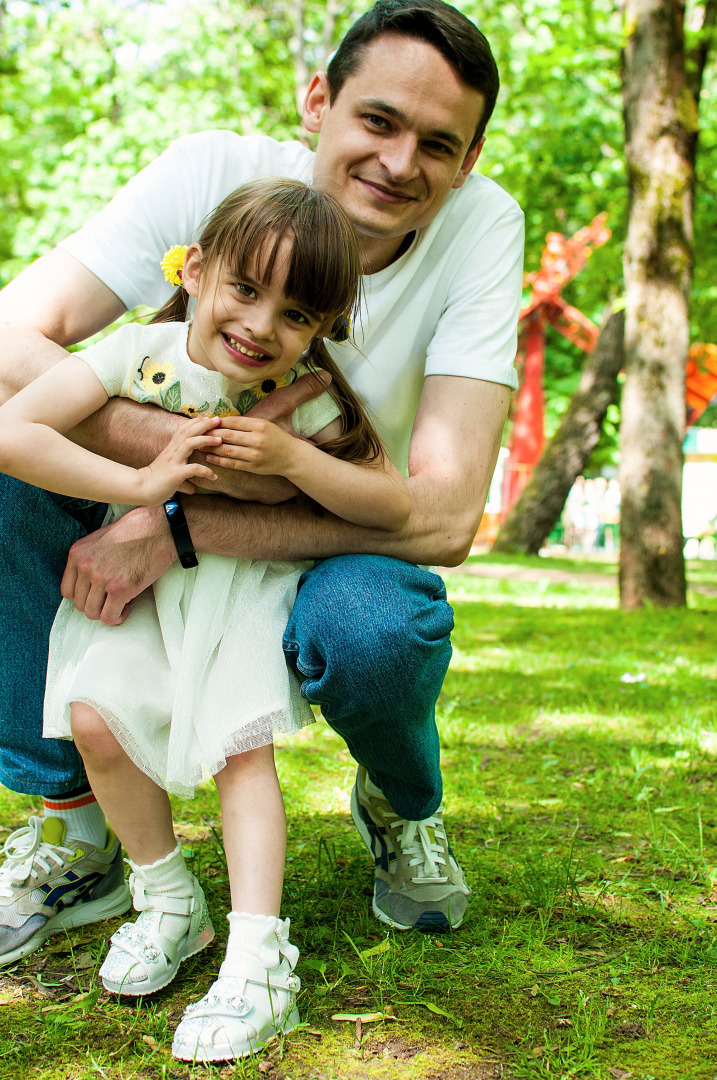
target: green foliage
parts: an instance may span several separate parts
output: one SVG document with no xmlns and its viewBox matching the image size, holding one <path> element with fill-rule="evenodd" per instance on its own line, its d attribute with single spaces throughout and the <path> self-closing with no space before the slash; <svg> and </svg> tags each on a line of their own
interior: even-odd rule
<svg viewBox="0 0 717 1080">
<path fill-rule="evenodd" d="M 180 135 L 213 127 L 290 139 L 303 138 L 296 106 L 299 81 L 324 62 L 348 25 L 368 6 L 367 0 L 337 10 L 333 0 L 259 0 L 12 0 L 0 0 L 0 205 L 0 285 L 97 211 L 126 180 Z M 458 0 L 458 4 L 488 35 L 501 71 L 502 87 L 479 167 L 513 194 L 526 210 L 526 270 L 537 270 L 548 231 L 571 235 L 604 211 L 614 235 L 565 291 L 565 298 L 599 324 L 606 304 L 622 291 L 622 247 L 627 217 L 620 79 L 621 17 L 613 0 L 517 0 L 500 6 L 480 0 Z M 692 330 L 692 340 L 716 341 L 717 258 L 711 238 L 717 213 L 717 86 L 714 65 L 707 67 L 701 99 Z M 584 354 L 549 330 L 546 361 L 547 433 L 552 434 L 578 380 Z M 608 429 L 592 466 L 598 467 L 614 460 L 615 437 Z M 696 47 L 698 34 L 688 31 L 688 50 Z"/>
<path fill-rule="evenodd" d="M 281 139 L 300 135 L 292 45 L 294 8 L 281 0 L 255 6 L 243 0 L 187 0 L 182 4 L 163 0 L 73 0 L 68 4 L 15 1 L 0 20 L 0 88 L 4 113 L 0 126 L 0 195 L 5 212 L 0 220 L 0 281 L 4 282 L 101 208 L 118 188 L 180 135 L 212 128 L 230 128 L 245 134 L 264 133 Z M 319 0 L 306 12 L 302 49 L 309 63 L 322 62 L 326 4 Z M 349 12 L 336 19 L 334 36 L 342 34 Z"/>
</svg>

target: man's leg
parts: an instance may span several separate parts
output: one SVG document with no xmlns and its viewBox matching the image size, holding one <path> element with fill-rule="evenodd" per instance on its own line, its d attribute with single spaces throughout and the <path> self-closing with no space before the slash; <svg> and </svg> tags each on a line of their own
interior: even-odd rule
<svg viewBox="0 0 717 1080">
<path fill-rule="evenodd" d="M 379 556 L 358 555 L 324 560 L 301 578 L 297 599 L 283 640 L 286 657 L 304 678 L 302 694 L 320 706 L 328 722 L 344 739 L 360 766 L 352 799 L 353 817 L 376 862 L 374 910 L 379 918 L 397 927 L 439 931 L 460 925 L 467 903 L 468 889 L 446 841 L 440 810 L 442 790 L 434 707 L 450 660 L 453 619 L 441 578 L 412 565 Z"/>
<path fill-rule="evenodd" d="M 114 839 L 108 844 L 104 818 L 90 791 L 80 757 L 71 741 L 42 740 L 42 716 L 49 633 L 60 599 L 60 582 L 70 545 L 103 522 L 105 507 L 57 496 L 0 474 L 0 652 L 3 692 L 0 696 L 0 783 L 13 790 L 43 797 L 45 816 L 31 818 L 29 826 L 13 833 L 6 845 L 7 860 L 0 869 L 0 963 L 6 963 L 37 948 L 43 939 L 42 929 L 62 910 L 72 908 L 72 925 L 82 925 L 83 911 L 101 918 L 126 909 L 129 894 L 121 888 L 123 875 L 120 848 Z M 115 897 L 118 911 L 103 911 L 106 905 L 94 903 L 106 894 Z M 44 891 L 46 903 L 31 898 Z"/>
</svg>

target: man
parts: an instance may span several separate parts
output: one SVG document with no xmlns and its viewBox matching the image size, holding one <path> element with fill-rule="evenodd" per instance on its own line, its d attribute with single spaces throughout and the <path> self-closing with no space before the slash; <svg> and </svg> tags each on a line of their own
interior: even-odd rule
<svg viewBox="0 0 717 1080">
<path fill-rule="evenodd" d="M 497 70 L 485 38 L 463 15 L 439 0 L 381 0 L 350 30 L 325 73 L 313 77 L 304 106 L 304 125 L 320 137 L 315 156 L 302 146 L 214 131 L 181 139 L 126 187 L 99 217 L 23 273 L 0 298 L 4 324 L 0 377 L 6 396 L 64 357 L 63 346 L 82 340 L 140 302 L 158 306 L 168 294 L 158 266 L 165 249 L 188 239 L 206 214 L 237 185 L 260 175 L 296 176 L 325 187 L 342 202 L 358 230 L 365 267 L 364 305 L 351 342 L 332 347 L 355 389 L 365 398 L 393 460 L 408 472 L 413 510 L 401 535 L 378 534 L 314 512 L 285 480 L 232 472 L 217 482 L 223 497 L 182 499 L 192 542 L 197 549 L 238 556 L 322 559 L 303 579 L 283 643 L 287 659 L 304 678 L 302 691 L 346 741 L 359 766 L 351 804 L 354 820 L 376 863 L 373 911 L 385 924 L 444 931 L 461 923 L 469 891 L 447 843 L 440 810 L 442 792 L 434 708 L 450 656 L 451 615 L 440 580 L 419 564 L 458 564 L 470 548 L 489 487 L 515 375 L 512 367 L 522 274 L 522 215 L 511 198 L 473 170 L 498 90 Z M 61 498 L 4 478 L 0 491 L 1 565 L 13 577 L 0 626 L 0 647 L 6 667 L 0 718 L 0 779 L 8 788 L 42 795 L 46 814 L 15 834 L 0 884 L 0 963 L 27 954 L 61 925 L 80 925 L 124 911 L 130 902 L 121 879 L 119 850 L 106 830 L 72 744 L 39 740 L 47 639 L 59 588 L 88 616 L 114 625 L 129 616 L 132 598 L 155 581 L 178 555 L 163 508 L 138 508 L 110 527 L 99 528 L 104 509 Z M 139 466 L 154 457 L 183 419 L 157 410 L 152 422 L 128 401 L 115 401 L 77 430 L 76 439 L 104 454 Z M 303 379 L 259 403 L 260 414 L 286 426 L 292 409 L 321 388 Z"/>
</svg>

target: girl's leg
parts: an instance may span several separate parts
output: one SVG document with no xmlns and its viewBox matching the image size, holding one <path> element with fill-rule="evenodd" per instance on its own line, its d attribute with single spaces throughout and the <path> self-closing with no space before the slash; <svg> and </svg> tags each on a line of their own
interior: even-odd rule
<svg viewBox="0 0 717 1080">
<path fill-rule="evenodd" d="M 233 911 L 265 915 L 279 916 L 283 883 L 286 846 L 286 823 L 283 799 L 275 767 L 272 744 L 229 758 L 224 769 L 215 776 L 221 804 L 224 845 L 228 867 Z"/>
<path fill-rule="evenodd" d="M 112 938 L 112 946 L 100 971 L 105 989 L 134 996 L 151 993 L 167 985 L 175 975 L 181 961 L 209 944 L 214 935 L 204 895 L 199 884 L 186 868 L 180 845 L 175 838 L 168 795 L 132 762 L 96 711 L 83 703 L 73 703 L 71 713 L 73 736 L 83 757 L 88 776 L 102 808 L 128 853 L 131 869 L 130 886 L 135 908 L 141 914 L 134 924 L 124 924 Z"/>
<path fill-rule="evenodd" d="M 168 795 L 132 762 L 96 710 L 83 703 L 74 702 L 70 711 L 73 739 L 84 761 L 89 781 L 100 805 L 131 860 L 139 864 L 150 864 L 173 852 L 176 844 Z"/>
<path fill-rule="evenodd" d="M 229 914 L 230 932 L 227 954 L 217 980 L 204 999 L 188 1008 L 172 1043 L 174 1056 L 190 1061 L 216 1061 L 243 1057 L 255 1052 L 277 1032 L 290 1030 L 300 1022 L 295 1000 L 301 982 L 293 973 L 300 952 L 288 941 L 289 921 L 279 919 L 285 855 L 286 829 L 283 802 L 274 763 L 272 745 L 229 758 L 226 766 L 215 778 L 222 806 L 223 834 L 229 872 L 233 911 Z"/>
</svg>

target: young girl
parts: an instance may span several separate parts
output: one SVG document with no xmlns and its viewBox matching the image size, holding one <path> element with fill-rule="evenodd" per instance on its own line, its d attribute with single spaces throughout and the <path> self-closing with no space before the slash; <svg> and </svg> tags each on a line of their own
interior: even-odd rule
<svg viewBox="0 0 717 1080">
<path fill-rule="evenodd" d="M 171 982 L 181 961 L 208 945 L 214 934 L 201 886 L 187 870 L 174 832 L 167 790 L 188 797 L 205 770 L 214 776 L 220 798 L 232 904 L 228 949 L 217 980 L 202 1001 L 188 1007 L 174 1038 L 173 1053 L 184 1060 L 222 1060 L 249 1055 L 275 1033 L 297 1025 L 295 966 L 299 951 L 288 941 L 289 921 L 279 919 L 285 849 L 285 817 L 273 756 L 272 733 L 296 730 L 313 717 L 282 657 L 281 638 L 304 564 L 262 562 L 204 554 L 194 561 L 187 529 L 172 528 L 182 559 L 133 602 L 127 621 L 117 627 L 90 620 L 63 600 L 51 637 L 44 734 L 76 739 L 94 792 L 130 858 L 130 886 L 139 919 L 117 931 L 100 973 L 107 990 L 134 995 L 151 993 Z M 325 350 L 323 338 L 355 305 L 360 273 L 357 241 L 349 220 L 331 198 L 296 181 L 253 182 L 232 194 L 218 207 L 184 257 L 180 292 L 158 313 L 152 325 L 129 324 L 92 348 L 66 359 L 0 408 L 0 469 L 58 493 L 111 503 L 112 518 L 134 505 L 159 504 L 215 475 L 210 465 L 284 476 L 326 509 L 354 523 L 391 530 L 401 528 L 410 512 L 406 484 L 387 459 L 359 403 Z M 138 470 L 102 458 L 64 439 L 63 434 L 117 394 L 192 417 L 150 465 Z M 292 420 L 300 439 L 266 421 L 242 415 L 258 398 L 315 367 L 332 373 L 331 391 L 297 409 Z M 189 297 L 197 298 L 191 323 L 185 322 Z M 178 512 L 179 495 L 167 503 L 168 515 Z M 201 450 L 209 466 L 187 460 Z"/>
</svg>

